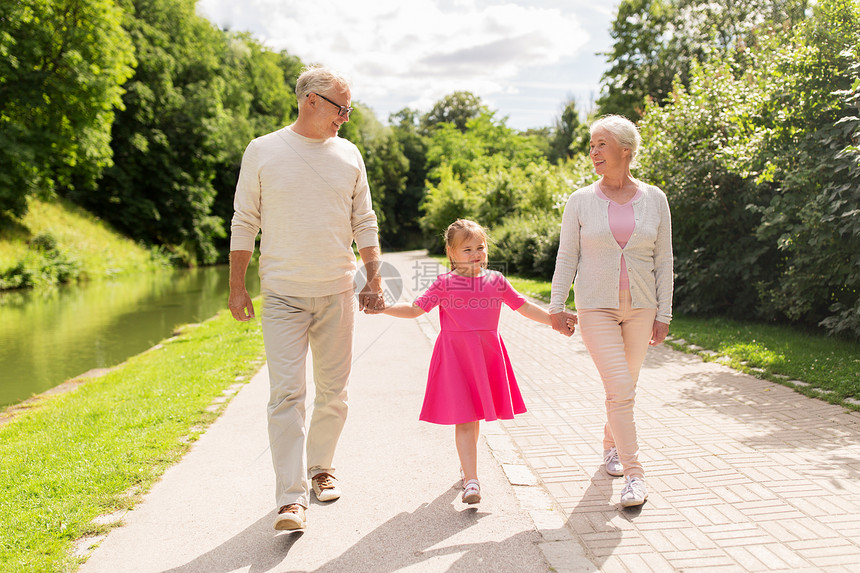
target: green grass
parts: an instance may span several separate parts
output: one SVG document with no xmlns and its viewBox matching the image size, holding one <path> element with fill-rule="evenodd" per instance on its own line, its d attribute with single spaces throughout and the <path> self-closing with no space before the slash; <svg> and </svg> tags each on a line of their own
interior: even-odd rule
<svg viewBox="0 0 860 573">
<path fill-rule="evenodd" d="M 833 403 L 843 403 L 846 397 L 860 401 L 860 343 L 837 339 L 822 334 L 780 325 L 761 324 L 721 318 L 707 318 L 680 316 L 673 319 L 670 329 L 673 339 L 667 343 L 673 347 L 690 352 L 699 352 L 689 348 L 690 344 L 716 352 L 718 356 L 704 356 L 708 360 L 718 360 L 732 367 L 760 377 L 794 386 L 802 393 L 822 398 Z M 857 405 L 845 403 L 848 408 L 859 409 Z M 677 339 L 684 339 L 688 344 L 680 344 Z M 799 381 L 809 385 L 796 384 L 791 381 Z"/>
<path fill-rule="evenodd" d="M 844 400 L 847 398 L 860 401 L 860 343 L 832 338 L 822 333 L 811 332 L 787 326 L 736 321 L 724 318 L 707 318 L 675 315 L 670 327 L 670 338 L 666 344 L 678 350 L 699 354 L 707 361 L 717 360 L 733 368 L 756 376 L 793 387 L 805 395 L 821 398 L 829 402 L 842 405 L 849 409 L 860 410 L 860 406 Z M 509 281 L 520 292 L 548 303 L 552 284 L 546 281 L 508 276 Z M 571 291 L 567 304 L 572 308 L 573 295 Z M 717 353 L 710 355 L 692 346 Z"/>
<path fill-rule="evenodd" d="M 200 325 L 184 327 L 181 334 L 130 360 L 100 378 L 90 380 L 71 392 L 45 397 L 18 412 L 0 428 L 0 571 L 56 572 L 77 570 L 79 562 L 73 554 L 74 540 L 103 532 L 110 527 L 93 524 L 95 517 L 131 507 L 164 471 L 183 456 L 193 442 L 219 414 L 227 402 L 215 403 L 215 399 L 238 389 L 234 385 L 245 382 L 262 365 L 264 353 L 259 321 L 238 323 L 225 311 Z"/>
<path fill-rule="evenodd" d="M 71 280 L 94 280 L 129 273 L 143 272 L 168 265 L 167 257 L 120 235 L 101 220 L 82 209 L 62 199 L 50 202 L 31 200 L 26 214 L 18 220 L 7 222 L 0 228 L 0 277 L 19 266 L 18 274 L 25 274 L 28 278 L 22 286 L 39 286 L 52 283 L 55 276 L 46 267 L 52 263 L 36 246 L 39 238 L 50 237 L 50 242 L 56 244 L 57 254 L 66 266 L 73 269 Z"/>
</svg>

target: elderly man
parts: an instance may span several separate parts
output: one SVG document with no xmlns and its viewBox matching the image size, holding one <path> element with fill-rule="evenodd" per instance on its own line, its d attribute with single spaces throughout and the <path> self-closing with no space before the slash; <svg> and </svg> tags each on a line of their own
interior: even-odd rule
<svg viewBox="0 0 860 573">
<path fill-rule="evenodd" d="M 270 379 L 270 399 L 267 410 L 270 446 L 276 478 L 276 530 L 304 529 L 310 493 L 308 477 L 318 501 L 333 501 L 342 495 L 334 476 L 333 457 L 347 414 L 347 386 L 351 369 L 355 308 L 371 313 L 381 312 L 385 306 L 378 270 L 380 260 L 377 219 L 373 211 L 364 162 L 355 145 L 337 136 L 339 127 L 349 120 L 351 95 L 346 79 L 325 67 L 309 67 L 298 78 L 296 88 L 299 110 L 296 123 L 251 141 L 244 153 L 235 196 L 231 239 L 229 308 L 236 319 L 244 322 L 254 317 L 254 309 L 244 281 L 258 231 L 262 230 L 259 271 L 263 296 L 262 325 Z M 313 356 L 315 395 L 312 420 L 305 431 L 306 359 L 309 346 Z M 356 269 L 353 241 L 367 270 L 367 285 L 356 302 L 352 287 Z"/>
</svg>

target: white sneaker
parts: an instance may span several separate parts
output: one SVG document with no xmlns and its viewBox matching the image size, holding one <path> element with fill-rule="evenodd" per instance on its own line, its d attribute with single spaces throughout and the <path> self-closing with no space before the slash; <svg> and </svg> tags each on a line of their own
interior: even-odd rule
<svg viewBox="0 0 860 573">
<path fill-rule="evenodd" d="M 628 477 L 625 485 L 621 492 L 620 501 L 622 507 L 638 506 L 643 504 L 648 497 L 647 490 L 644 479 L 637 477 Z"/>
<path fill-rule="evenodd" d="M 298 504 L 285 505 L 280 508 L 273 528 L 280 531 L 289 531 L 306 528 L 306 519 L 305 508 Z"/>
<path fill-rule="evenodd" d="M 319 472 L 311 478 L 313 490 L 318 500 L 322 502 L 338 500 L 341 495 L 341 490 L 336 484 L 336 478 L 332 475 L 326 472 Z"/>
<path fill-rule="evenodd" d="M 617 477 L 623 476 L 623 467 L 619 460 L 617 449 L 615 447 L 604 451 L 604 463 L 606 471 L 609 475 Z"/>
<path fill-rule="evenodd" d="M 462 496 L 462 501 L 467 504 L 475 504 L 481 502 L 480 487 L 478 479 L 470 479 L 464 485 L 464 490 Z"/>
</svg>

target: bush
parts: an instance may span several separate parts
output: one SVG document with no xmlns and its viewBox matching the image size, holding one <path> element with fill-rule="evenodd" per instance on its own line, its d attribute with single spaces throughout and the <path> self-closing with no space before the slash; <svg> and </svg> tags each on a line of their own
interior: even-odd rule
<svg viewBox="0 0 860 573">
<path fill-rule="evenodd" d="M 540 215 L 524 215 L 508 218 L 505 223 L 493 229 L 491 234 L 490 265 L 504 272 L 526 277 L 533 277 L 551 280 L 554 271 L 559 242 L 561 215 L 559 209 Z"/>
<path fill-rule="evenodd" d="M 750 51 L 716 59 L 692 68 L 689 88 L 677 87 L 663 107 L 650 104 L 640 125 L 644 143 L 641 177 L 663 187 L 672 208 L 676 266 L 675 305 L 680 312 L 710 313 L 823 326 L 831 333 L 860 337 L 860 221 L 860 155 L 857 144 L 860 137 L 860 6 L 849 0 L 824 0 L 816 5 L 811 18 L 796 28 L 761 36 Z"/>
<path fill-rule="evenodd" d="M 29 243 L 29 251 L 26 257 L 10 268 L 0 274 L 0 290 L 24 288 L 68 283 L 77 279 L 80 274 L 80 264 L 64 250 L 59 248 L 55 237 L 49 233 L 44 233 L 36 236 Z"/>
</svg>

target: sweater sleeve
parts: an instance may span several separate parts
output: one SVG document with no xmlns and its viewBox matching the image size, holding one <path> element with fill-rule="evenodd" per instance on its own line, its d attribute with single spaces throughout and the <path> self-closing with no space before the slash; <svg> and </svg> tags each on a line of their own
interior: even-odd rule
<svg viewBox="0 0 860 573">
<path fill-rule="evenodd" d="M 672 318 L 673 292 L 674 275 L 671 218 L 671 214 L 667 199 L 664 193 L 658 189 L 660 200 L 661 214 L 654 251 L 654 264 L 656 284 L 657 308 L 656 320 L 669 324 Z"/>
<path fill-rule="evenodd" d="M 234 199 L 234 213 L 231 225 L 231 237 L 230 250 L 254 251 L 256 237 L 261 227 L 261 189 L 258 173 L 259 165 L 257 149 L 253 140 L 247 147 L 243 155 L 239 176 Z"/>
<path fill-rule="evenodd" d="M 379 246 L 377 217 L 373 208 L 365 164 L 361 155 L 356 148 L 360 168 L 360 174 L 357 182 L 353 199 L 351 222 L 354 240 L 358 249 L 368 247 Z"/>
<path fill-rule="evenodd" d="M 580 227 L 578 211 L 574 192 L 568 200 L 564 210 L 561 227 L 559 246 L 552 282 L 550 304 L 547 311 L 552 314 L 563 311 L 575 276 L 580 254 Z"/>
</svg>

